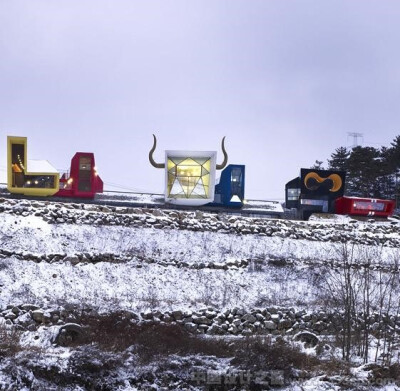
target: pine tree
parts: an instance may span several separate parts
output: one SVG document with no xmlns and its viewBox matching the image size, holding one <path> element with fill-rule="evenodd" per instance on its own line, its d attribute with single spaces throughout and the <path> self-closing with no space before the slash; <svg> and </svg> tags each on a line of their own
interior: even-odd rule
<svg viewBox="0 0 400 391">
<path fill-rule="evenodd" d="M 399 207 L 400 193 L 400 136 L 396 136 L 392 142 L 390 147 L 387 150 L 387 156 L 388 164 L 390 168 L 394 184 L 393 187 L 393 194 L 391 198 L 396 199 L 398 208 Z"/>
<path fill-rule="evenodd" d="M 396 171 L 394 168 L 392 156 L 392 152 L 391 148 L 382 147 L 380 151 L 380 171 L 377 181 L 376 186 L 379 186 L 381 197 L 388 199 L 394 199 L 396 192 Z"/>
<path fill-rule="evenodd" d="M 351 195 L 363 197 L 373 197 L 380 198 L 379 183 L 376 179 L 381 175 L 382 171 L 381 166 L 380 151 L 372 147 L 364 147 L 358 146 L 353 148 L 350 154 L 348 161 L 347 190 L 348 194 Z"/>
<path fill-rule="evenodd" d="M 323 163 L 323 161 L 316 160 L 313 166 L 310 167 L 310 169 L 323 170 L 324 170 Z"/>
<path fill-rule="evenodd" d="M 350 154 L 346 147 L 340 147 L 335 150 L 335 152 L 331 154 L 331 159 L 328 159 L 328 168 L 334 170 L 347 171 L 348 167 L 348 161 Z"/>
<path fill-rule="evenodd" d="M 397 170 L 400 170 L 400 136 L 396 136 L 391 145 L 391 146 L 388 150 L 388 155 L 390 159 L 393 172 Z"/>
<path fill-rule="evenodd" d="M 380 150 L 372 147 L 364 147 L 358 146 L 350 150 L 343 147 L 338 148 L 333 152 L 328 160 L 328 168 L 334 170 L 346 171 L 346 195 L 353 196 L 392 199 L 400 200 L 400 136 L 396 136 L 389 147 L 382 147 Z M 317 160 L 311 168 L 316 169 L 323 169 L 322 165 L 322 161 Z"/>
</svg>

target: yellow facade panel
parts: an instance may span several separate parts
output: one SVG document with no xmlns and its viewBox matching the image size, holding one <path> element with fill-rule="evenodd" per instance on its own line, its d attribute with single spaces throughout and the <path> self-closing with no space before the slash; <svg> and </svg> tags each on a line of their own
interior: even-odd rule
<svg viewBox="0 0 400 391">
<path fill-rule="evenodd" d="M 10 193 L 27 195 L 28 196 L 51 196 L 58 192 L 59 188 L 59 173 L 39 172 L 30 172 L 27 157 L 27 137 L 21 137 L 7 136 L 7 187 Z"/>
</svg>

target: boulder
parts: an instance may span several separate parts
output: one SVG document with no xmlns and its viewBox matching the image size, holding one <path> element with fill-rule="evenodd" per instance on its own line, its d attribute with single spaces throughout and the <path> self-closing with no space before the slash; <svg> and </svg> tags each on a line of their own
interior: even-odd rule
<svg viewBox="0 0 400 391">
<path fill-rule="evenodd" d="M 201 325 L 211 325 L 213 323 L 211 319 L 210 319 L 205 316 L 194 316 L 192 317 L 193 323 L 195 323 Z"/>
<path fill-rule="evenodd" d="M 270 330 L 275 330 L 277 327 L 276 323 L 275 323 L 272 321 L 266 321 L 264 324 L 265 329 Z"/>
<path fill-rule="evenodd" d="M 65 262 L 69 262 L 73 265 L 75 265 L 79 263 L 80 261 L 78 257 L 76 256 L 66 256 L 64 259 Z"/>
<path fill-rule="evenodd" d="M 320 341 L 318 337 L 313 333 L 307 331 L 304 331 L 297 333 L 294 337 L 293 336 L 294 340 L 302 342 L 307 346 L 305 347 L 315 347 Z"/>
<path fill-rule="evenodd" d="M 205 316 L 210 319 L 214 318 L 214 316 L 215 318 L 217 314 L 213 311 L 208 310 L 205 312 Z"/>
<path fill-rule="evenodd" d="M 238 329 L 234 326 L 232 326 L 228 328 L 228 332 L 232 334 L 236 334 L 235 335 L 238 333 Z"/>
<path fill-rule="evenodd" d="M 12 312 L 8 312 L 4 317 L 6 319 L 13 320 L 17 318 L 17 315 L 16 314 Z"/>
<path fill-rule="evenodd" d="M 251 323 L 255 323 L 257 319 L 256 318 L 254 315 L 251 314 L 247 314 L 242 317 L 242 321 Z"/>
<path fill-rule="evenodd" d="M 287 319 L 281 319 L 278 324 L 278 328 L 282 330 L 283 329 L 288 329 L 292 327 L 293 323 L 291 320 Z"/>
<path fill-rule="evenodd" d="M 75 343 L 79 343 L 79 342 L 83 341 L 85 334 L 84 329 L 79 324 L 73 323 L 67 323 L 59 328 L 58 332 L 53 342 L 61 346 L 69 346 Z"/>
<path fill-rule="evenodd" d="M 40 310 L 35 310 L 31 312 L 31 316 L 34 321 L 39 323 L 43 323 L 44 321 L 44 313 L 43 311 L 39 309 Z"/>
<path fill-rule="evenodd" d="M 323 331 L 326 327 L 325 323 L 320 321 L 317 321 L 313 326 L 313 330 L 318 331 L 316 332 L 320 332 Z"/>
<path fill-rule="evenodd" d="M 16 319 L 16 323 L 24 327 L 28 327 L 30 325 L 34 325 L 35 323 L 32 317 L 29 313 L 26 313 L 20 316 Z"/>
<path fill-rule="evenodd" d="M 192 333 L 195 333 L 197 331 L 198 327 L 198 325 L 194 323 L 190 322 L 188 322 L 184 324 L 185 329 Z"/>
<path fill-rule="evenodd" d="M 256 319 L 261 322 L 262 322 L 266 319 L 265 318 L 262 314 L 258 313 L 256 314 L 255 315 Z"/>
<path fill-rule="evenodd" d="M 241 324 L 241 320 L 239 319 L 234 319 L 232 323 L 233 325 L 233 326 L 237 327 Z"/>
<path fill-rule="evenodd" d="M 172 315 L 175 320 L 181 320 L 183 316 L 183 315 L 182 311 L 178 310 L 174 310 L 176 311 L 172 311 Z"/>
<path fill-rule="evenodd" d="M 222 327 L 215 324 L 214 324 L 210 326 L 207 331 L 207 334 L 214 335 L 220 335 L 225 334 L 225 332 L 222 328 Z"/>
</svg>

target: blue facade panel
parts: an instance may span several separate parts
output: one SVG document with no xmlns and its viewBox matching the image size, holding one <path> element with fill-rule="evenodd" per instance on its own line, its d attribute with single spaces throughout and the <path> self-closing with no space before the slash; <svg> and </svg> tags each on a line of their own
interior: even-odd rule
<svg viewBox="0 0 400 391">
<path fill-rule="evenodd" d="M 215 199 L 213 205 L 221 205 L 229 207 L 235 207 L 239 208 L 243 206 L 243 202 L 245 198 L 245 165 L 238 165 L 230 164 L 221 172 L 221 176 L 219 182 L 215 187 Z"/>
</svg>

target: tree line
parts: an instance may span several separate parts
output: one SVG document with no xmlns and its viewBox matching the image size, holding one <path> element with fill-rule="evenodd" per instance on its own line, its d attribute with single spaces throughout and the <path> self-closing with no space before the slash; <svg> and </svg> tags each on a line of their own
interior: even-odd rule
<svg viewBox="0 0 400 391">
<path fill-rule="evenodd" d="M 353 196 L 379 198 L 400 200 L 400 136 L 397 136 L 391 143 L 389 147 L 381 147 L 380 149 L 368 146 L 357 146 L 351 149 L 344 147 L 340 147 L 335 150 L 328 161 L 327 169 L 346 171 L 346 195 Z M 322 161 L 316 160 L 315 164 L 310 168 L 319 169 L 325 169 Z"/>
</svg>

